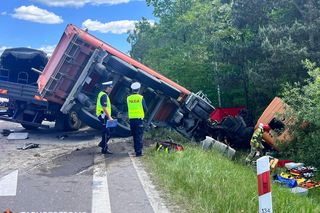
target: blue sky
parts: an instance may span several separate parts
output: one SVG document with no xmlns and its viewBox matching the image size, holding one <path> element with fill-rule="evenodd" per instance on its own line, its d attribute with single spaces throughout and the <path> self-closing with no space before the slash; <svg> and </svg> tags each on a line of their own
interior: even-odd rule
<svg viewBox="0 0 320 213">
<path fill-rule="evenodd" d="M 130 49 L 130 45 L 126 40 L 128 36 L 126 32 L 134 27 L 134 23 L 144 17 L 153 23 L 155 19 L 152 13 L 153 8 L 147 6 L 145 0 L 0 0 L 0 55 L 5 48 L 14 47 L 29 47 L 44 50 L 50 54 L 58 42 L 67 24 L 71 23 L 82 28 L 87 27 L 90 33 L 123 52 L 127 53 Z"/>
</svg>

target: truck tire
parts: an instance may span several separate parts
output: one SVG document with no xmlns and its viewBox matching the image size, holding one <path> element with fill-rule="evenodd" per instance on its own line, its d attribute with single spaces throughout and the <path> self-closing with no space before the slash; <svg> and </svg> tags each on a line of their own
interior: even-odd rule
<svg viewBox="0 0 320 213">
<path fill-rule="evenodd" d="M 27 130 L 35 130 L 39 128 L 39 127 L 26 124 L 21 124 L 22 127 Z"/>
<path fill-rule="evenodd" d="M 85 123 L 89 126 L 95 129 L 102 130 L 102 128 L 104 128 L 101 123 L 95 115 L 93 115 L 89 112 L 83 108 L 81 108 L 78 112 L 79 118 Z M 130 128 L 120 123 L 118 123 L 118 126 L 114 128 L 111 128 L 111 135 L 114 137 L 127 137 L 131 136 L 131 133 Z"/>
<path fill-rule="evenodd" d="M 107 69 L 110 69 L 116 72 L 125 76 L 134 79 L 138 71 L 137 70 L 136 68 L 122 60 L 114 56 L 112 56 L 108 58 L 106 65 L 107 65 Z"/>
<path fill-rule="evenodd" d="M 161 81 L 155 77 L 148 73 L 143 71 L 143 70 L 138 69 L 138 71 L 136 77 L 137 80 L 144 85 L 151 88 L 155 90 L 160 90 L 161 88 Z"/>
<path fill-rule="evenodd" d="M 163 81 L 161 81 L 160 90 L 161 88 L 161 90 L 165 95 L 173 98 L 176 99 L 180 96 L 181 92 L 177 89 L 167 83 Z"/>
<path fill-rule="evenodd" d="M 26 121 L 30 122 L 33 121 L 34 118 L 35 117 L 29 114 L 23 114 L 23 120 Z M 22 124 L 21 122 L 21 126 L 26 129 L 29 130 L 34 130 L 39 128 L 38 126 L 34 126 L 26 124 Z M 42 120 L 43 119 L 38 119 L 38 120 L 34 122 L 40 124 L 41 124 Z"/>
<path fill-rule="evenodd" d="M 82 121 L 80 120 L 77 112 L 75 111 L 70 111 L 66 116 L 66 118 L 64 124 L 66 130 L 68 130 L 73 131 L 78 130 L 80 129 L 82 125 Z"/>
</svg>

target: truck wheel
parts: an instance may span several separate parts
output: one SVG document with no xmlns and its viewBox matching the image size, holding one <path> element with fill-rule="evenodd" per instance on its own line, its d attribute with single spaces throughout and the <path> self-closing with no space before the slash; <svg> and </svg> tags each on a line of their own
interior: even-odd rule
<svg viewBox="0 0 320 213">
<path fill-rule="evenodd" d="M 34 126 L 33 126 L 26 124 L 21 124 L 21 126 L 27 130 L 34 130 L 39 128 L 40 127 Z"/>
<path fill-rule="evenodd" d="M 32 122 L 34 118 L 34 116 L 32 115 L 27 114 L 23 114 L 23 121 L 25 121 Z M 21 124 L 22 127 L 28 130 L 34 130 L 39 128 L 38 126 L 34 126 L 26 124 Z M 42 119 L 39 119 L 34 122 L 40 124 L 42 121 Z"/>
<path fill-rule="evenodd" d="M 161 84 L 160 80 L 148 73 L 143 71 L 143 70 L 138 69 L 138 71 L 136 77 L 137 80 L 144 85 L 151 88 L 155 90 L 160 90 L 161 88 Z"/>
<path fill-rule="evenodd" d="M 111 69 L 110 68 L 116 72 L 117 72 L 125 76 L 130 78 L 134 78 L 135 77 L 137 73 L 137 69 L 131 65 L 120 59 L 114 56 L 111 56 L 108 60 L 106 64 L 107 65 L 107 69 Z"/>
<path fill-rule="evenodd" d="M 180 96 L 181 92 L 177 89 L 167 83 L 163 81 L 161 81 L 161 83 L 160 88 L 162 92 L 166 95 L 175 99 L 176 99 Z"/>
<path fill-rule="evenodd" d="M 65 129 L 73 131 L 77 130 L 81 127 L 82 123 L 82 122 L 79 118 L 78 113 L 76 111 L 72 111 L 66 115 L 66 119 L 64 125 L 65 125 Z"/>
<path fill-rule="evenodd" d="M 78 113 L 80 119 L 89 126 L 95 129 L 102 130 L 100 129 L 104 128 L 101 123 L 95 115 L 93 115 L 85 109 L 81 108 Z M 120 123 L 118 123 L 118 126 L 114 128 L 112 128 L 111 132 L 112 136 L 117 137 L 128 137 L 131 135 L 130 128 Z"/>
</svg>

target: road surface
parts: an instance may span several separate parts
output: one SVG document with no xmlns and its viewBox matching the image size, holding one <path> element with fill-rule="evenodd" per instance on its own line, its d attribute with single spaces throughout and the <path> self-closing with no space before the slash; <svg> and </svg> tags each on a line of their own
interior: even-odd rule
<svg viewBox="0 0 320 213">
<path fill-rule="evenodd" d="M 173 212 L 173 207 L 169 205 L 153 185 L 148 174 L 144 170 L 141 158 L 132 157 L 132 142 L 130 138 L 120 139 L 110 139 L 110 149 L 115 153 L 111 155 L 101 155 L 97 144 L 100 139 L 98 132 L 87 127 L 76 132 L 57 132 L 53 129 L 30 131 L 25 130 L 18 124 L 0 121 L 0 129 L 10 129 L 16 132 L 29 132 L 29 138 L 25 140 L 8 140 L 6 136 L 0 135 L 0 213 L 9 208 L 12 212 L 67 212 L 120 213 L 135 212 L 144 213 L 155 212 Z M 20 150 L 16 149 L 26 143 L 35 143 L 40 144 L 39 148 Z"/>
</svg>

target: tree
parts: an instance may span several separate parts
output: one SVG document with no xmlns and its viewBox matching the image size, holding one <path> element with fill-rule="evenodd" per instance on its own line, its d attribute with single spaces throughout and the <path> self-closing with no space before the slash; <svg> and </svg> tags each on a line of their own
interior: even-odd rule
<svg viewBox="0 0 320 213">
<path fill-rule="evenodd" d="M 290 107 L 291 109 L 288 113 L 287 117 L 294 117 L 295 123 L 289 126 L 289 128 L 295 139 L 295 140 L 284 149 L 286 153 L 297 160 L 313 166 L 319 167 L 320 149 L 318 142 L 320 141 L 320 68 L 316 67 L 316 63 L 313 63 L 308 60 L 304 61 L 304 65 L 307 70 L 310 77 L 306 80 L 304 85 L 297 83 L 293 85 L 287 85 L 283 93 L 283 97 L 285 101 Z"/>
</svg>

